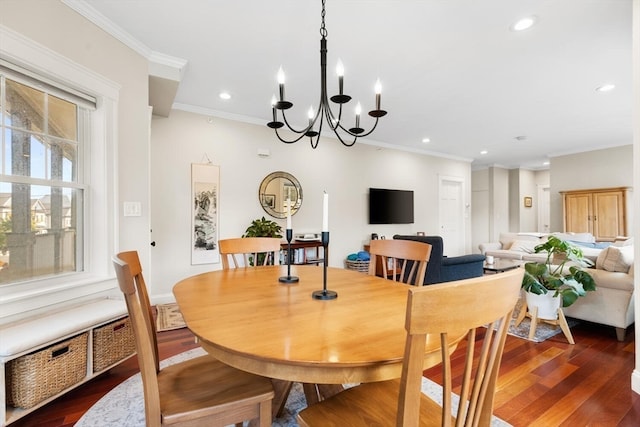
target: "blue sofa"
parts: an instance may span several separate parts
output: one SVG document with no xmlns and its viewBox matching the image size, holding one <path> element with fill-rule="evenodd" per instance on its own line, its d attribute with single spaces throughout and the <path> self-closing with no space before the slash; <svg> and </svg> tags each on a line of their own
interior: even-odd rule
<svg viewBox="0 0 640 427">
<path fill-rule="evenodd" d="M 485 256 L 480 254 L 472 254 L 453 257 L 448 257 L 443 255 L 443 239 L 439 236 L 396 235 L 394 235 L 393 239 L 411 240 L 430 244 L 432 247 L 430 258 L 427 267 L 424 284 L 426 285 L 482 276 Z"/>
</svg>

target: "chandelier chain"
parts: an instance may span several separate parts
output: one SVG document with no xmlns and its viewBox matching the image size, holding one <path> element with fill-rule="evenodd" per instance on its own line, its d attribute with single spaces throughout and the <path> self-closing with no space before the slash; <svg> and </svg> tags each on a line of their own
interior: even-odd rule
<svg viewBox="0 0 640 427">
<path fill-rule="evenodd" d="M 325 25 L 325 13 L 326 15 L 325 6 L 325 0 L 322 0 L 322 9 L 321 16 L 322 20 L 321 21 L 320 34 L 324 40 L 325 39 L 327 38 L 328 32 Z"/>
</svg>

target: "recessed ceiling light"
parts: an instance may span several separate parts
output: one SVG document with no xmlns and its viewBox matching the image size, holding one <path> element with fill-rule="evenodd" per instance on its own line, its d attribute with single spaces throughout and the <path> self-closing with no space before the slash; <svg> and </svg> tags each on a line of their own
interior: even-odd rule
<svg viewBox="0 0 640 427">
<path fill-rule="evenodd" d="M 228 92 L 220 92 L 219 94 L 219 98 L 224 100 L 228 100 L 232 97 L 231 96 Z"/>
<path fill-rule="evenodd" d="M 519 31 L 523 31 L 528 29 L 535 25 L 537 21 L 537 17 L 533 15 L 520 19 L 513 24 L 511 25 L 510 30 L 518 32 Z"/>
<path fill-rule="evenodd" d="M 549 161 L 545 161 L 544 163 L 543 161 L 543 166 L 547 166 L 551 164 L 550 163 Z"/>
<path fill-rule="evenodd" d="M 430 138 L 423 138 L 422 141 L 422 143 L 428 144 L 427 143 L 431 142 Z"/>
<path fill-rule="evenodd" d="M 482 155 L 484 155 L 488 154 L 488 151 L 487 150 L 483 150 L 479 153 Z"/>
<path fill-rule="evenodd" d="M 605 84 L 596 88 L 596 91 L 601 92 L 607 92 L 612 90 L 616 87 L 614 86 L 616 85 L 608 83 L 606 84 Z"/>
</svg>

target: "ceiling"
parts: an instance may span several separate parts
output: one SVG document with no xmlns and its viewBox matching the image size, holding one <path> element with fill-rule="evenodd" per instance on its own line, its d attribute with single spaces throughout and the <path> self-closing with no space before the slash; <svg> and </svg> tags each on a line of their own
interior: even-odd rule
<svg viewBox="0 0 640 427">
<path fill-rule="evenodd" d="M 473 169 L 495 166 L 511 168 L 544 169 L 550 157 L 632 143 L 632 71 L 631 34 L 632 0 L 328 0 L 326 6 L 329 97 L 337 92 L 336 61 L 341 58 L 345 69 L 345 92 L 354 98 L 346 110 L 353 117 L 351 104 L 361 101 L 364 112 L 374 108 L 373 86 L 378 77 L 382 83 L 382 108 L 389 112 L 364 142 L 472 161 Z M 287 119 L 303 128 L 310 104 L 317 108 L 320 86 L 319 52 L 321 0 L 126 0 L 63 0 L 150 59 L 152 67 L 151 97 L 163 98 L 177 108 L 264 125 L 271 120 L 271 96 L 277 93 L 276 72 L 281 65 L 286 73 L 286 97 L 294 103 Z M 509 29 L 517 19 L 535 14 L 536 26 L 518 33 Z M 596 88 L 607 83 L 615 84 L 615 90 L 599 93 Z M 371 119 L 362 117 L 362 128 L 371 127 Z M 221 100 L 219 92 L 228 91 L 232 99 Z"/>
</svg>

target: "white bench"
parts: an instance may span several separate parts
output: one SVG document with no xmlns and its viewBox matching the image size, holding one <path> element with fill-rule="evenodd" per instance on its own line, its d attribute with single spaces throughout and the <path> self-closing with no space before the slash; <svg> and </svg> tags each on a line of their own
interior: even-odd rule
<svg viewBox="0 0 640 427">
<path fill-rule="evenodd" d="M 98 372 L 93 372 L 93 336 L 92 331 L 96 328 L 128 316 L 125 302 L 121 300 L 110 299 L 104 298 L 65 308 L 15 322 L 0 327 L 0 402 L 0 427 L 13 422 L 90 379 L 114 366 L 122 360 Z M 12 360 L 75 336 L 84 332 L 88 332 L 87 359 L 87 369 L 85 379 L 73 385 L 59 393 L 44 400 L 33 407 L 26 409 L 14 408 L 7 405 L 5 369 L 6 363 Z"/>
</svg>

